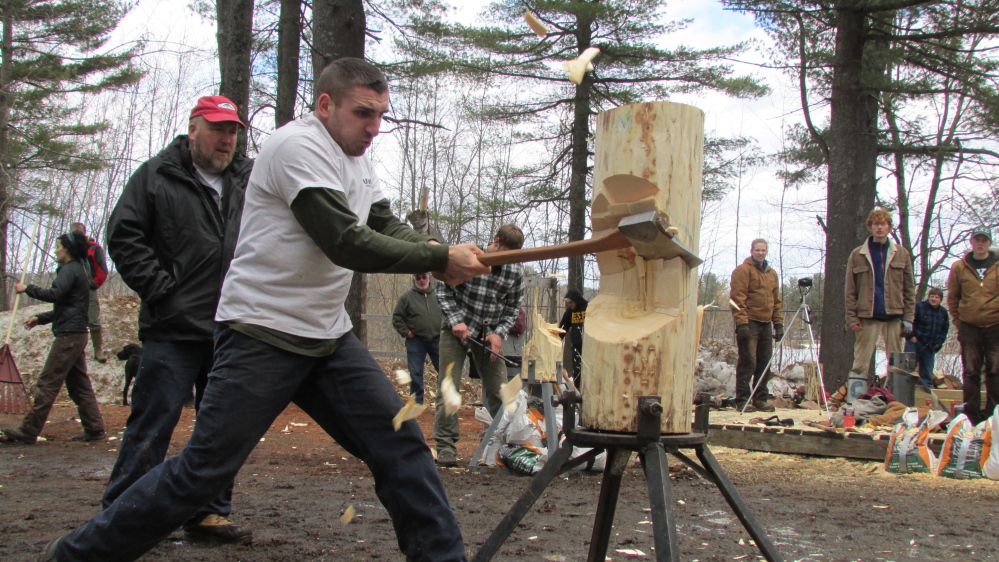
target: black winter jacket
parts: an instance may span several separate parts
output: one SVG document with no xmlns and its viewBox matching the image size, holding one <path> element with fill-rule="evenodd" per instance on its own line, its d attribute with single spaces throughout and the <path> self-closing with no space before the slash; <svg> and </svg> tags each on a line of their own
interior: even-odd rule
<svg viewBox="0 0 999 562">
<path fill-rule="evenodd" d="M 180 135 L 156 156 L 142 164 L 131 176 L 109 219 L 107 249 L 125 283 L 140 295 L 139 340 L 157 341 L 211 340 L 215 326 L 214 318 L 224 277 L 233 256 L 242 212 L 245 191 L 253 161 L 238 154 L 223 172 L 224 184 L 221 210 L 212 195 L 212 188 L 198 180 L 188 147 L 188 135 Z"/>
<path fill-rule="evenodd" d="M 566 294 L 565 298 L 575 302 L 577 306 L 575 310 L 567 306 L 563 315 L 558 325 L 559 328 L 564 329 L 569 336 L 569 340 L 573 348 L 579 350 L 582 348 L 583 336 L 583 328 L 588 301 L 584 298 L 582 293 L 576 289 L 569 289 Z M 561 339 L 565 339 L 565 334 L 560 334 Z"/>
<path fill-rule="evenodd" d="M 51 323 L 53 333 L 57 335 L 72 333 L 86 333 L 88 329 L 89 294 L 91 285 L 90 276 L 80 261 L 72 261 L 58 267 L 56 276 L 50 289 L 45 289 L 28 284 L 24 293 L 35 299 L 54 303 L 53 310 L 37 315 L 38 323 L 42 325 Z"/>
</svg>

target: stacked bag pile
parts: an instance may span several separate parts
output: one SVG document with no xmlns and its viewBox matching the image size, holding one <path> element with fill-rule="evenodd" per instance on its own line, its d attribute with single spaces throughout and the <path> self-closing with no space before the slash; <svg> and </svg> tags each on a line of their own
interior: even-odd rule
<svg viewBox="0 0 999 562">
<path fill-rule="evenodd" d="M 986 478 L 999 481 L 999 447 L 992 447 L 992 440 L 999 430 L 999 406 L 990 417 L 976 426 L 963 414 L 954 418 L 947 427 L 947 435 L 938 460 L 927 444 L 928 437 L 947 417 L 944 412 L 932 411 L 921 419 L 916 408 L 909 408 L 902 416 L 902 422 L 896 425 L 893 431 L 885 463 L 886 472 L 899 474 L 924 473 L 958 479 Z"/>
</svg>

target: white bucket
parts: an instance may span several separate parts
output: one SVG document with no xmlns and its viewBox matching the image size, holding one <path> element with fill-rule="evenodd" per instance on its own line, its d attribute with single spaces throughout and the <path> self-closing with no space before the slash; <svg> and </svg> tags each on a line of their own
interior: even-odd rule
<svg viewBox="0 0 999 562">
<path fill-rule="evenodd" d="M 847 394 L 846 399 L 847 403 L 852 404 L 858 398 L 866 393 L 868 388 L 868 378 L 866 373 L 859 373 L 852 371 L 848 374 L 847 387 Z"/>
</svg>

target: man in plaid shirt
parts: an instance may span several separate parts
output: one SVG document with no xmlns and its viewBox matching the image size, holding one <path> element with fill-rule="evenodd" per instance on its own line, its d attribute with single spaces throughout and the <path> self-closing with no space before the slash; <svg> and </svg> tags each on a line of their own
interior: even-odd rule
<svg viewBox="0 0 999 562">
<path fill-rule="evenodd" d="M 493 267 L 492 273 L 476 277 L 455 287 L 442 283 L 437 284 L 437 295 L 443 318 L 440 341 L 440 362 L 443 372 L 438 374 L 438 388 L 433 436 L 437 444 L 437 464 L 444 466 L 457 466 L 456 443 L 459 438 L 458 414 L 447 415 L 440 386 L 446 376 L 451 376 L 455 389 L 459 388 L 466 355 L 470 350 L 473 363 L 480 375 L 483 387 L 484 402 L 491 415 L 496 416 L 501 407 L 500 386 L 508 380 L 506 367 L 497 357 L 478 346 L 473 346 L 464 340 L 471 338 L 483 341 L 497 354 L 502 353 L 503 340 L 516 321 L 524 292 L 523 270 L 519 263 Z M 523 244 L 524 236 L 520 228 L 512 223 L 499 228 L 491 244 L 486 248 L 486 252 L 520 249 Z"/>
<path fill-rule="evenodd" d="M 927 300 L 916 303 L 913 325 L 913 334 L 906 342 L 904 351 L 916 353 L 919 374 L 924 384 L 929 388 L 933 389 L 933 371 L 935 363 L 935 355 L 940 350 L 946 339 L 950 322 L 948 310 L 941 305 L 943 298 L 943 290 L 933 287 L 928 290 Z"/>
</svg>

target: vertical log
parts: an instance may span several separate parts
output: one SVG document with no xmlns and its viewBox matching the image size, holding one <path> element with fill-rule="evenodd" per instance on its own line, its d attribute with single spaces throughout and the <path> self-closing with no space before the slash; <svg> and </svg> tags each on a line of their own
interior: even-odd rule
<svg viewBox="0 0 999 562">
<path fill-rule="evenodd" d="M 601 274 L 600 292 L 590 303 L 584 328 L 582 388 L 583 399 L 581 423 L 588 428 L 608 431 L 637 432 L 637 396 L 654 395 L 662 397 L 664 433 L 688 433 L 691 427 L 693 380 L 697 347 L 697 271 L 681 259 L 646 261 L 630 249 L 596 254 Z M 703 130 L 703 112 L 691 106 L 662 102 L 628 105 L 597 115 L 594 179 L 594 198 L 591 217 L 594 237 L 614 228 L 622 217 L 656 208 L 667 215 L 671 225 L 679 229 L 678 239 L 696 252 L 699 242 Z"/>
</svg>

